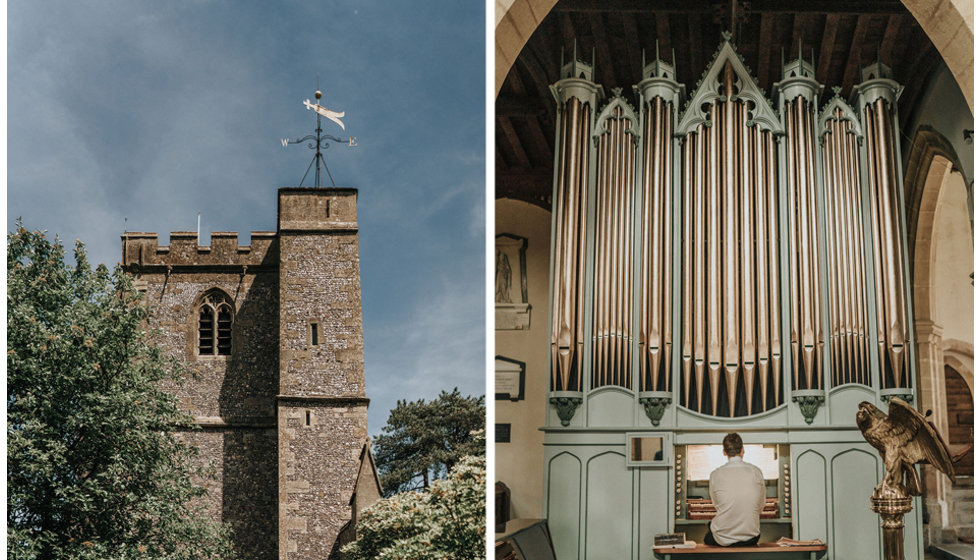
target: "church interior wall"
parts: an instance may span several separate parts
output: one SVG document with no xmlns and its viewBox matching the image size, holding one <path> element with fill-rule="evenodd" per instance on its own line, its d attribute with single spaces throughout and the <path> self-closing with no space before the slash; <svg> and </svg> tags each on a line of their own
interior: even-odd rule
<svg viewBox="0 0 980 560">
<path fill-rule="evenodd" d="M 936 267 L 935 285 L 937 309 L 936 321 L 943 328 L 943 341 L 958 341 L 972 345 L 974 332 L 973 317 L 974 304 L 971 274 L 973 274 L 973 244 L 970 228 L 966 187 L 961 174 L 947 171 L 941 189 L 936 211 L 935 248 L 935 261 L 942 264 Z"/>
<path fill-rule="evenodd" d="M 503 481 L 511 490 L 511 518 L 536 518 L 542 516 L 542 494 L 544 451 L 544 433 L 538 429 L 544 422 L 546 411 L 547 374 L 549 262 L 551 213 L 529 203 L 508 199 L 498 199 L 495 204 L 497 233 L 509 233 L 527 239 L 527 271 L 528 301 L 531 306 L 530 328 L 526 330 L 495 330 L 496 354 L 526 363 L 525 398 L 519 401 L 495 400 L 495 422 L 511 424 L 511 443 L 495 443 L 497 481 Z"/>
</svg>

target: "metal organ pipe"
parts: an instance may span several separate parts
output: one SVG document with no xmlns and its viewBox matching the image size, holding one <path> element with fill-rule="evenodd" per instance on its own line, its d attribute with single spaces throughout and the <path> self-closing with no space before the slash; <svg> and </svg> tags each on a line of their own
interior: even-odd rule
<svg viewBox="0 0 980 560">
<path fill-rule="evenodd" d="M 684 114 L 675 115 L 680 87 L 657 63 L 638 88 L 642 105 L 641 120 L 618 94 L 597 119 L 595 136 L 590 129 L 596 84 L 578 83 L 579 91 L 560 102 L 555 201 L 555 272 L 552 326 L 552 388 L 557 391 L 582 391 L 582 352 L 585 335 L 592 339 L 589 387 L 617 386 L 642 392 L 671 391 L 675 373 L 681 385 L 678 404 L 698 412 L 719 416 L 753 415 L 783 404 L 787 390 L 822 390 L 824 385 L 871 384 L 873 359 L 869 338 L 875 334 L 883 388 L 908 387 L 911 382 L 910 318 L 902 236 L 900 178 L 890 80 L 874 80 L 858 86 L 861 119 L 837 96 L 817 121 L 813 103 L 820 88 L 804 60 L 787 65 L 778 86 L 783 110 L 781 121 L 731 52 L 707 74 Z M 863 223 L 862 158 L 867 154 L 870 216 L 867 232 Z M 679 372 L 672 371 L 672 328 L 680 332 Z M 594 172 L 594 220 L 586 221 L 589 174 Z M 586 283 L 592 286 L 591 323 L 586 329 L 583 319 Z M 674 220 L 679 220 L 681 258 L 673 260 Z M 592 242 L 590 279 L 585 280 L 587 240 Z M 792 371 L 790 387 L 783 387 L 783 358 Z M 680 170 L 675 170 L 675 122 L 678 129 Z M 782 271 L 788 280 L 789 298 L 782 299 Z M 673 325 L 673 306 L 680 306 L 680 321 Z M 679 293 L 675 293 L 675 261 L 679 266 Z M 680 211 L 674 217 L 675 177 Z M 784 134 L 785 155 L 774 139 Z M 790 336 L 783 354 L 783 326 Z M 872 245 L 866 266 L 866 235 Z M 866 148 L 859 145 L 862 120 Z M 868 283 L 874 283 L 873 301 L 869 301 Z M 786 259 L 781 259 L 781 243 L 787 243 Z M 826 382 L 824 358 L 831 369 Z M 785 178 L 776 170 L 785 163 Z"/>
<path fill-rule="evenodd" d="M 822 356 L 823 334 L 819 280 L 820 276 L 817 227 L 815 157 L 813 127 L 813 116 L 810 104 L 804 96 L 800 95 L 786 102 L 784 111 L 787 137 L 787 190 L 789 202 L 790 272 L 791 339 L 794 389 L 816 389 L 822 387 Z"/>
<path fill-rule="evenodd" d="M 643 283 L 641 301 L 641 355 L 640 369 L 643 390 L 669 390 L 671 334 L 671 241 L 671 186 L 673 174 L 672 141 L 672 105 L 661 97 L 654 97 L 646 107 L 644 133 L 646 139 L 643 160 L 642 192 L 644 204 L 643 217 Z"/>
<path fill-rule="evenodd" d="M 828 251 L 830 267 L 831 316 L 833 385 L 856 383 L 870 385 L 864 322 L 866 305 L 864 295 L 864 240 L 861 220 L 858 169 L 856 163 L 858 157 L 856 132 L 841 108 L 837 107 L 825 121 L 824 144 L 824 160 L 828 206 Z"/>
<path fill-rule="evenodd" d="M 574 96 L 564 103 L 560 121 L 558 169 L 555 204 L 556 224 L 552 330 L 551 339 L 552 367 L 552 389 L 556 391 L 581 391 L 584 299 L 585 261 L 585 234 L 586 190 L 588 182 L 588 143 L 590 116 L 590 107 Z"/>
<path fill-rule="evenodd" d="M 631 388 L 632 356 L 633 244 L 632 226 L 634 222 L 633 193 L 635 161 L 635 139 L 630 130 L 631 123 L 624 115 L 621 107 L 615 107 L 612 116 L 599 125 L 605 127 L 599 138 L 597 164 L 594 277 L 593 334 L 594 353 L 592 380 L 592 388 L 613 385 Z"/>
<path fill-rule="evenodd" d="M 775 145 L 770 131 L 750 122 L 749 106 L 735 95 L 738 87 L 730 62 L 717 76 L 722 96 L 706 105 L 707 123 L 697 125 L 684 136 L 682 216 L 682 367 L 684 404 L 689 408 L 714 415 L 752 414 L 770 409 L 770 390 L 779 404 L 780 321 L 777 193 Z M 704 385 L 710 394 L 705 404 Z"/>
<path fill-rule="evenodd" d="M 875 255 L 876 295 L 878 302 L 878 339 L 882 388 L 910 387 L 910 361 L 908 313 L 905 300 L 907 291 L 904 273 L 904 253 L 901 234 L 901 218 L 898 195 L 899 184 L 894 139 L 892 106 L 884 97 L 878 97 L 864 106 L 864 116 L 867 136 L 870 173 L 873 247 Z"/>
</svg>

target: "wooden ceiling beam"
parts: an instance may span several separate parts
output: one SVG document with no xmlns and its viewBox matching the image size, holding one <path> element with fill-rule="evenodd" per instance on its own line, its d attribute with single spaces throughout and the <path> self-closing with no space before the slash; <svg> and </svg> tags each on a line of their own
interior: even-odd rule
<svg viewBox="0 0 980 560">
<path fill-rule="evenodd" d="M 530 203 L 551 211 L 551 197 L 553 189 L 553 168 L 539 168 L 522 172 L 500 172 L 496 174 L 495 198 L 510 198 Z"/>
<path fill-rule="evenodd" d="M 630 66 L 632 71 L 632 75 L 638 77 L 642 75 L 642 70 L 641 66 L 643 57 L 642 48 L 640 45 L 639 35 L 636 18 L 623 15 L 622 18 L 627 54 L 630 60 Z"/>
<path fill-rule="evenodd" d="M 559 14 L 559 22 L 563 44 L 562 47 L 567 53 L 563 58 L 566 63 L 571 60 L 571 53 L 566 51 L 572 48 L 576 41 L 577 37 L 572 22 L 570 14 L 566 12 Z"/>
<path fill-rule="evenodd" d="M 557 81 L 558 76 L 550 77 L 547 72 L 543 69 L 535 56 L 526 53 L 519 57 L 517 63 L 521 64 L 524 70 L 530 77 L 533 84 L 534 90 L 541 99 L 549 99 L 551 96 L 549 86 L 552 81 Z"/>
<path fill-rule="evenodd" d="M 631 13 L 647 13 L 654 11 L 661 13 L 714 14 L 721 7 L 726 15 L 730 9 L 728 0 L 658 0 L 654 3 L 650 0 L 561 0 L 551 9 L 556 12 L 572 12 L 591 13 L 608 12 Z M 753 0 L 745 7 L 745 13 L 833 13 L 857 15 L 862 13 L 869 14 L 906 14 L 907 10 L 899 0 L 805 0 L 790 2 L 783 0 Z"/>
<path fill-rule="evenodd" d="M 530 169 L 531 165 L 530 161 L 517 133 L 512 124 L 510 118 L 504 117 L 499 117 L 496 119 L 498 132 L 502 132 L 511 147 L 512 152 L 518 163 L 517 167 L 525 169 Z"/>
<path fill-rule="evenodd" d="M 701 60 L 701 52 L 703 49 L 703 45 L 701 41 L 701 18 L 689 14 L 688 19 L 688 39 L 690 42 L 689 50 L 691 63 L 688 72 L 691 77 L 692 87 L 697 78 L 703 70 L 702 65 L 708 62 Z"/>
<path fill-rule="evenodd" d="M 830 83 L 829 73 L 831 64 L 833 60 L 838 31 L 840 24 L 841 16 L 838 14 L 828 14 L 824 27 L 819 53 L 819 59 L 818 66 L 816 70 L 816 81 L 826 84 Z"/>
<path fill-rule="evenodd" d="M 669 53 L 669 50 L 672 46 L 671 40 L 670 25 L 668 14 L 664 13 L 656 13 L 656 31 L 657 29 L 656 39 L 659 43 L 659 47 L 663 58 L 663 53 Z"/>
<path fill-rule="evenodd" d="M 773 15 L 764 13 L 761 17 L 759 40 L 758 67 L 756 70 L 758 78 L 762 88 L 767 88 L 771 80 L 769 69 L 771 65 L 769 61 L 771 53 L 772 47 Z M 778 77 L 782 69 L 777 69 L 776 76 Z"/>
<path fill-rule="evenodd" d="M 495 114 L 499 116 L 523 118 L 529 116 L 543 116 L 550 113 L 551 108 L 545 107 L 541 104 L 541 98 L 533 96 L 522 96 L 507 94 L 503 94 L 498 96 L 495 102 Z"/>
<path fill-rule="evenodd" d="M 528 132 L 527 136 L 530 141 L 530 145 L 535 161 L 546 164 L 551 163 L 553 159 L 553 153 L 552 148 L 542 129 L 540 120 L 534 116 L 527 116 L 525 119 L 527 126 Z"/>
<path fill-rule="evenodd" d="M 899 31 L 901 27 L 903 16 L 895 15 L 889 15 L 883 37 L 880 43 L 880 49 L 882 61 L 890 66 L 895 64 L 892 55 L 895 46 Z"/>
<path fill-rule="evenodd" d="M 851 87 L 857 84 L 860 78 L 860 69 L 862 64 L 871 62 L 870 60 L 862 61 L 862 45 L 865 39 L 866 32 L 872 16 L 864 14 L 858 16 L 856 25 L 848 51 L 848 55 L 845 70 L 840 84 L 845 92 L 850 91 Z"/>
<path fill-rule="evenodd" d="M 601 75 L 600 83 L 611 85 L 617 84 L 616 68 L 609 50 L 609 42 L 607 37 L 603 14 L 599 13 L 592 13 L 588 18 L 594 42 L 594 47 L 596 51 L 596 65 L 599 67 L 593 70 L 595 75 Z"/>
</svg>

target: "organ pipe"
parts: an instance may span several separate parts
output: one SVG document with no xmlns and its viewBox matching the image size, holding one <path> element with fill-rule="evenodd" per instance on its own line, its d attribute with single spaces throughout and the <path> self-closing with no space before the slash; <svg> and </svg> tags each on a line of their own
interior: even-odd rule
<svg viewBox="0 0 980 560">
<path fill-rule="evenodd" d="M 825 385 L 872 384 L 872 366 L 880 365 L 882 389 L 911 386 L 910 326 L 894 110 L 895 88 L 873 79 L 858 86 L 859 112 L 836 95 L 817 120 L 815 106 L 819 89 L 811 65 L 801 59 L 784 67 L 783 81 L 777 83 L 782 116 L 777 115 L 726 41 L 682 113 L 677 108 L 680 85 L 673 81 L 673 68 L 659 61 L 644 67 L 645 79 L 638 85 L 640 118 L 618 93 L 597 118 L 592 112 L 600 88 L 577 70 L 554 86 L 559 103 L 554 210 L 554 287 L 551 343 L 553 391 L 584 391 L 583 369 L 588 368 L 589 388 L 615 386 L 642 393 L 671 392 L 677 375 L 679 404 L 698 413 L 729 417 L 762 413 L 782 404 L 790 391 L 811 391 L 794 397 L 818 398 Z M 674 330 L 681 336 L 676 371 L 671 358 Z M 586 289 L 590 294 L 589 324 L 585 324 Z M 789 387 L 782 381 L 784 357 L 788 368 Z M 589 363 L 583 363 L 586 338 L 590 341 Z M 675 232 L 679 232 L 679 256 L 673 256 Z M 679 309 L 679 321 L 675 326 L 672 310 Z M 783 298 L 783 279 L 790 292 Z"/>
<path fill-rule="evenodd" d="M 640 364 L 640 372 L 643 390 L 670 390 L 669 375 L 671 340 L 671 304 L 673 296 L 671 291 L 672 233 L 671 207 L 673 174 L 672 139 L 672 103 L 657 95 L 647 104 L 644 122 L 645 141 L 642 167 L 643 171 L 641 187 L 644 202 L 642 219 L 643 263 L 641 307 L 640 341 L 643 357 Z"/>
<path fill-rule="evenodd" d="M 830 299 L 831 366 L 833 386 L 851 383 L 871 385 L 866 351 L 865 301 L 863 271 L 865 267 L 864 250 L 864 236 L 861 220 L 859 184 L 857 130 L 855 126 L 856 116 L 841 102 L 836 100 L 832 111 L 822 118 L 825 126 L 823 159 L 829 224 L 834 225 L 828 229 L 828 258 Z"/>
<path fill-rule="evenodd" d="M 559 122 L 558 171 L 556 175 L 555 204 L 555 238 L 553 308 L 551 342 L 552 376 L 551 384 L 554 391 L 581 391 L 581 386 L 584 333 L 584 302 L 586 209 L 588 177 L 588 142 L 590 127 L 590 105 L 577 97 L 571 96 L 563 102 Z"/>
<path fill-rule="evenodd" d="M 905 251 L 902 242 L 901 197 L 894 126 L 894 101 L 897 84 L 888 79 L 872 79 L 857 87 L 861 93 L 863 118 L 867 143 L 874 281 L 876 289 L 877 321 L 877 349 L 881 387 L 886 388 L 911 387 L 911 347 L 909 337 L 909 314 L 907 304 L 907 286 L 905 276 Z"/>
<path fill-rule="evenodd" d="M 634 221 L 633 194 L 636 143 L 631 119 L 626 118 L 622 105 L 616 105 L 608 118 L 601 118 L 600 126 L 605 127 L 598 140 L 596 196 L 593 319 L 593 362 L 591 387 L 596 388 L 609 385 L 631 388 L 632 357 L 633 245 L 632 225 Z M 655 283 L 660 280 L 660 269 L 649 277 Z"/>
<path fill-rule="evenodd" d="M 784 103 L 784 114 L 786 130 L 787 185 L 790 261 L 789 265 L 791 320 L 790 324 L 794 390 L 822 388 L 822 367 L 823 333 L 819 279 L 820 275 L 818 239 L 817 191 L 812 108 L 807 96 L 798 95 Z"/>
<path fill-rule="evenodd" d="M 732 416 L 761 412 L 770 408 L 769 392 L 771 387 L 779 404 L 779 267 L 777 234 L 775 150 L 771 131 L 751 121 L 749 105 L 735 94 L 741 88 L 731 63 L 723 65 L 716 76 L 721 93 L 705 110 L 706 120 L 684 135 L 684 184 L 687 191 L 682 198 L 682 263 L 686 270 L 682 276 L 682 338 L 685 406 L 707 414 Z M 704 397 L 705 384 L 710 398 Z"/>
</svg>

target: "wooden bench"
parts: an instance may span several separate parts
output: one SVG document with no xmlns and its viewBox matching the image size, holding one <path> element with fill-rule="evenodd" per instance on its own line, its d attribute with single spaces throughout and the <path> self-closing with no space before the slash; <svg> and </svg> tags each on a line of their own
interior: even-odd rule
<svg viewBox="0 0 980 560">
<path fill-rule="evenodd" d="M 826 544 L 817 546 L 782 547 L 774 543 L 760 543 L 754 546 L 732 547 L 723 547 L 711 546 L 699 543 L 695 548 L 662 549 L 654 550 L 654 557 L 659 560 L 819 560 L 825 557 L 827 550 Z"/>
</svg>

